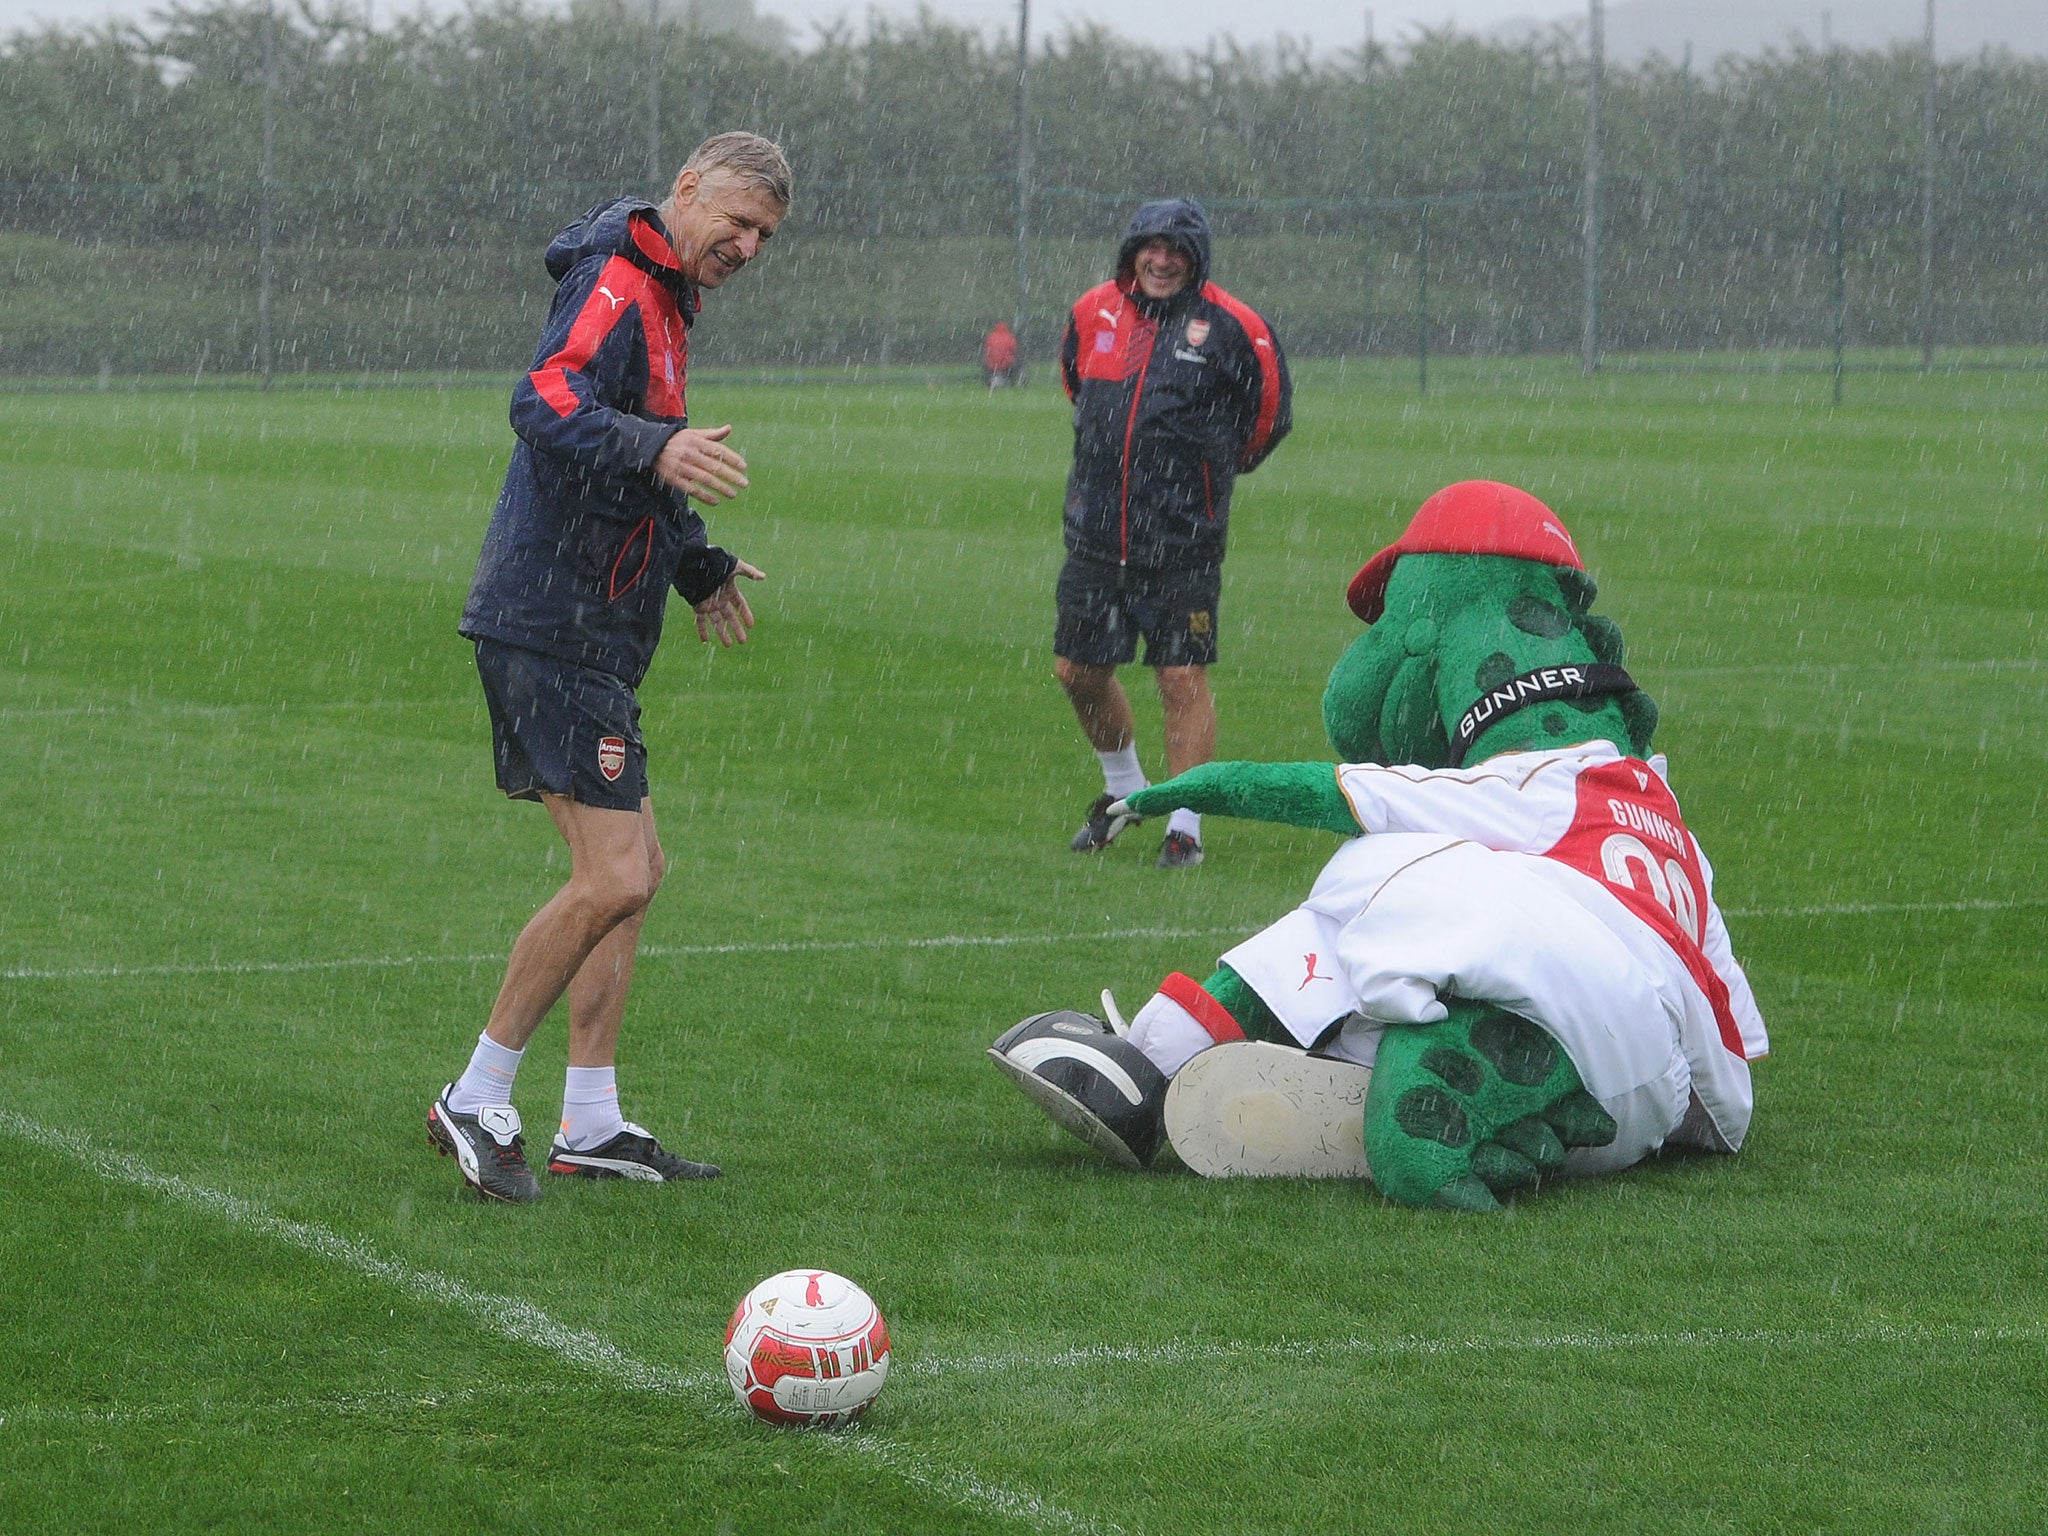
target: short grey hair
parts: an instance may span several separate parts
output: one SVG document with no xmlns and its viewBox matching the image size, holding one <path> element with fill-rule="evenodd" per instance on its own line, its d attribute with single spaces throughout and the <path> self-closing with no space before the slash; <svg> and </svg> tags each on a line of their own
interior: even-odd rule
<svg viewBox="0 0 2048 1536">
<path fill-rule="evenodd" d="M 767 192 L 786 210 L 792 199 L 792 171 L 784 149 L 774 141 L 749 131 L 730 131 L 708 138 L 690 155 L 683 168 L 704 174 L 717 170 L 751 188 Z"/>
</svg>

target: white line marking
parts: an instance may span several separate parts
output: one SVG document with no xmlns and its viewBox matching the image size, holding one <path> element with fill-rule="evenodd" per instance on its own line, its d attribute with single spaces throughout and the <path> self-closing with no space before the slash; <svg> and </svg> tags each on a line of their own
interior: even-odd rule
<svg viewBox="0 0 2048 1536">
<path fill-rule="evenodd" d="M 125 718 L 214 720 L 230 721 L 247 716 L 270 717 L 338 715 L 347 720 L 390 717 L 401 712 L 428 710 L 442 717 L 480 712 L 465 694 L 460 700 L 447 697 L 317 701 L 271 700 L 234 704 L 204 704 L 188 701 L 147 698 L 67 704 L 0 706 L 0 723 L 76 719 L 117 720 Z M 982 681 L 962 688 L 874 685 L 868 692 L 898 700 L 933 699 L 965 703 L 994 696 L 1028 696 L 1043 690 L 1034 679 Z M 709 701 L 752 701 L 760 696 L 749 689 L 692 686 L 688 695 L 693 705 Z M 663 701 L 658 694 L 644 701 L 657 708 Z"/>
<path fill-rule="evenodd" d="M 1929 673 L 2039 671 L 2045 663 L 2037 658 L 1956 659 L 1932 658 L 1918 661 L 1877 662 L 1810 662 L 1789 666 L 1763 663 L 1645 668 L 1645 677 L 1696 678 L 1763 676 L 1776 677 L 1829 677 L 1841 674 L 1874 674 L 1887 675 Z"/>
<path fill-rule="evenodd" d="M 1380 1340 L 1360 1339 L 1203 1342 L 1172 1341 L 1156 1346 L 1086 1346 L 1040 1354 L 1026 1352 L 927 1358 L 897 1366 L 895 1374 L 920 1379 L 1119 1367 L 1210 1365 L 1237 1362 L 1420 1358 L 1513 1353 L 1583 1353 L 1729 1349 L 1824 1352 L 1861 1344 L 1940 1345 L 2038 1343 L 2048 1340 L 2048 1323 L 1998 1327 L 1952 1324 L 1917 1326 L 1877 1323 L 1838 1330 L 1700 1329 L 1663 1332 L 1445 1338 L 1406 1336 Z M 178 1402 L 107 1408 L 54 1407 L 30 1402 L 0 1409 L 0 1427 L 44 1425 L 114 1425 L 229 1415 L 373 1417 L 408 1411 L 435 1411 L 448 1406 L 516 1394 L 525 1397 L 568 1394 L 580 1389 L 565 1383 L 512 1383 L 426 1395 L 412 1392 L 221 1402 Z"/>
<path fill-rule="evenodd" d="M 1868 903 L 1849 903 L 1780 908 L 1723 908 L 1723 916 L 1750 919 L 1876 915 L 1912 913 L 1945 913 L 2000 912 L 2037 908 L 2048 904 L 2048 898 L 2022 898 L 2010 900 L 1973 900 L 1946 902 Z"/>
<path fill-rule="evenodd" d="M 681 958 L 730 955 L 794 954 L 905 949 L 996 948 L 1145 939 L 1178 939 L 1241 935 L 1252 930 L 1243 925 L 1188 929 L 1144 928 L 1077 933 L 1028 935 L 970 935 L 842 940 L 741 942 L 703 945 L 641 945 L 638 958 Z M 504 965 L 505 951 L 487 954 L 367 957 L 295 961 L 203 962 L 126 966 L 62 968 L 15 967 L 0 972 L 0 980 L 73 980 L 139 976 L 268 974 L 351 969 L 378 969 L 436 965 Z"/>
<path fill-rule="evenodd" d="M 338 714 L 351 718 L 388 717 L 400 711 L 430 708 L 445 713 L 457 708 L 449 699 L 429 698 L 406 700 L 338 701 L 271 701 L 237 704 L 206 704 L 145 698 L 117 701 L 100 701 L 69 705 L 0 706 L 0 723 L 47 719 L 114 719 L 131 716 L 164 719 L 232 720 L 239 717 Z"/>
<path fill-rule="evenodd" d="M 623 1387 L 686 1402 L 713 1415 L 744 1423 L 744 1411 L 731 1399 L 722 1373 L 678 1371 L 632 1358 L 600 1335 L 566 1325 L 522 1299 L 480 1291 L 448 1276 L 383 1257 L 366 1244 L 316 1224 L 283 1218 L 246 1199 L 154 1170 L 138 1160 L 100 1148 L 84 1136 L 49 1127 L 16 1112 L 0 1109 L 0 1131 L 74 1160 L 106 1180 L 145 1191 L 388 1284 L 414 1298 L 451 1307 L 503 1338 L 538 1349 Z M 1121 1532 L 1120 1526 L 1079 1515 L 1039 1496 L 986 1483 L 970 1471 L 936 1466 L 909 1448 L 867 1430 L 807 1437 L 804 1443 L 837 1453 L 861 1456 L 947 1502 L 1010 1518 L 1043 1530 L 1058 1529 L 1088 1535 Z"/>
<path fill-rule="evenodd" d="M 389 1391 L 342 1396 L 179 1401 L 96 1408 L 25 1403 L 0 1409 L 0 1428 L 10 1424 L 109 1425 L 199 1419 L 221 1416 L 240 1418 L 252 1416 L 377 1417 L 410 1410 L 429 1411 L 476 1402 L 492 1402 L 514 1394 L 523 1398 L 571 1395 L 588 1389 L 568 1382 L 502 1382 L 497 1384 L 432 1393 Z"/>
<path fill-rule="evenodd" d="M 696 945 L 643 945 L 637 953 L 641 959 L 967 948 L 999 948 L 1147 940 L 1169 940 L 1245 936 L 1259 930 L 1255 924 L 1185 928 L 1138 928 L 1050 934 L 952 935 L 834 940 L 762 941 Z M 183 962 L 91 967 L 11 967 L 0 971 L 0 981 L 60 981 L 140 977 L 257 975 L 442 966 L 503 966 L 505 951 L 477 954 L 349 957 L 309 960 Z M 1724 917 L 1740 919 L 1779 919 L 1921 913 L 2009 912 L 2048 906 L 2048 897 L 1944 902 L 1846 903 L 1774 908 L 1723 908 Z"/>
<path fill-rule="evenodd" d="M 1880 1322 L 1837 1329 L 1693 1329 L 1662 1332 L 1470 1337 L 1199 1342 L 1174 1341 L 1154 1346 L 1091 1345 L 1044 1354 L 1010 1353 L 906 1360 L 897 1370 L 909 1378 L 937 1380 L 971 1375 L 1268 1360 L 1306 1361 L 1496 1355 L 1503 1353 L 1583 1353 L 1730 1348 L 1824 1352 L 1861 1344 L 1943 1345 L 2041 1342 L 2048 1337 L 2048 1322 L 2021 1326 L 1901 1325 Z M 684 1373 L 632 1359 L 600 1336 L 562 1324 L 527 1302 L 477 1290 L 449 1277 L 384 1258 L 366 1245 L 315 1224 L 281 1218 L 247 1200 L 172 1176 L 11 1111 L 0 1110 L 0 1130 L 83 1164 L 104 1179 L 136 1187 L 385 1282 L 419 1299 L 452 1306 L 505 1338 L 540 1349 L 619 1385 L 741 1415 L 725 1398 L 723 1376 L 710 1372 Z M 1118 1526 L 1081 1517 L 1045 1499 L 988 1484 L 971 1473 L 940 1468 L 869 1430 L 809 1438 L 805 1443 L 866 1456 L 902 1478 L 950 1501 L 1034 1525 L 1084 1533 L 1121 1531 Z M 146 1405 L 135 1409 L 66 1410 L 27 1405 L 0 1410 L 0 1429 L 18 1424 L 105 1423 L 206 1411 L 207 1405 Z M 465 1393 L 433 1397 L 394 1393 L 271 1405 L 280 1411 L 372 1413 L 458 1401 Z M 559 1385 L 511 1386 L 507 1391 L 560 1391 Z"/>
<path fill-rule="evenodd" d="M 226 718 L 250 714 L 279 715 L 335 712 L 355 719 L 369 714 L 388 715 L 400 710 L 470 708 L 466 695 L 460 703 L 444 697 L 328 701 L 277 700 L 211 705 L 182 700 L 143 697 L 65 705 L 0 706 L 0 722 L 133 715 L 186 718 Z M 1658 679 L 1696 679 L 1755 676 L 1796 678 L 1875 674 L 2034 672 L 2048 665 L 2042 658 L 1942 658 L 1885 662 L 1732 663 L 1725 665 L 1646 667 L 1641 675 L 1654 687 Z M 991 694 L 1013 694 L 1041 692 L 1040 682 L 1027 678 L 988 678 L 962 688 L 872 686 L 870 692 L 896 697 L 950 698 L 963 701 Z M 740 690 L 726 690 L 723 698 L 753 697 Z M 693 699 L 722 695 L 692 689 Z"/>
<path fill-rule="evenodd" d="M 2048 1339 L 2048 1323 L 2011 1327 L 1937 1325 L 1920 1327 L 1878 1323 L 1835 1330 L 1698 1329 L 1669 1332 L 1444 1338 L 1409 1336 L 1386 1339 L 1283 1340 L 1264 1343 L 1174 1341 L 1154 1346 L 1084 1346 L 1048 1354 L 1011 1353 L 917 1360 L 901 1367 L 903 1375 L 920 1378 L 1119 1366 L 1192 1365 L 1262 1359 L 1307 1361 L 1493 1354 L 1504 1352 L 1583 1353 L 1671 1349 L 1737 1348 L 1830 1350 L 1861 1343 L 1927 1344 L 2037 1342 Z"/>
<path fill-rule="evenodd" d="M 140 977 L 287 974 L 338 970 L 407 968 L 420 966 L 502 964 L 506 956 L 500 955 L 472 955 L 357 957 L 299 961 L 181 963 L 126 966 L 63 968 L 14 967 L 0 972 L 0 980 L 66 980 Z"/>
<path fill-rule="evenodd" d="M 852 940 L 783 941 L 690 946 L 642 946 L 640 956 L 679 957 L 733 954 L 796 953 L 874 949 L 932 949 L 1037 946 L 1111 941 L 1201 938 L 1245 933 L 1243 925 L 1188 928 L 1148 927 L 1078 933 L 1022 935 L 950 935 L 902 938 L 886 937 Z"/>
</svg>

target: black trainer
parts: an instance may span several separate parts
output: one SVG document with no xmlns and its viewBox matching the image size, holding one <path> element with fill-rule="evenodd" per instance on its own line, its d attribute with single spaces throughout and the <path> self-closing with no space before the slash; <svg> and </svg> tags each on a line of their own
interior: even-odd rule
<svg viewBox="0 0 2048 1536">
<path fill-rule="evenodd" d="M 1200 843 L 1194 836 L 1180 831 L 1169 831 L 1163 840 L 1158 861 L 1158 868 L 1183 868 L 1197 866 L 1203 862 L 1203 851 Z"/>
<path fill-rule="evenodd" d="M 1140 823 L 1144 818 L 1133 814 L 1111 815 L 1110 808 L 1119 798 L 1105 791 L 1092 802 L 1083 825 L 1070 842 L 1071 851 L 1082 853 L 1094 852 L 1109 845 L 1126 828 Z"/>
<path fill-rule="evenodd" d="M 509 1105 L 486 1106 L 474 1114 L 453 1111 L 447 1101 L 452 1082 L 430 1106 L 427 1116 L 428 1143 L 442 1156 L 455 1156 L 464 1180 L 484 1198 L 511 1203 L 528 1203 L 541 1198 L 541 1187 L 523 1156 L 523 1125 L 516 1109 Z"/>
<path fill-rule="evenodd" d="M 628 1121 L 616 1135 L 593 1149 L 573 1150 L 559 1132 L 554 1138 L 547 1167 L 551 1175 L 603 1179 L 618 1178 L 654 1182 L 718 1178 L 722 1172 L 717 1166 L 689 1161 L 670 1153 L 644 1128 Z"/>
</svg>

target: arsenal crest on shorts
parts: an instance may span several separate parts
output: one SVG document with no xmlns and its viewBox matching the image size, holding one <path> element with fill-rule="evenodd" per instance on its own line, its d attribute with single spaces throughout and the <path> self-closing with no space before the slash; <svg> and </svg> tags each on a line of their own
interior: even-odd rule
<svg viewBox="0 0 2048 1536">
<path fill-rule="evenodd" d="M 1185 330 L 1185 339 L 1190 348 L 1199 348 L 1208 338 L 1212 326 L 1207 319 L 1191 318 L 1187 323 Z"/>
<path fill-rule="evenodd" d="M 599 770 L 607 782 L 615 782 L 621 777 L 625 764 L 625 743 L 623 738 L 618 736 L 604 736 L 598 741 L 597 760 Z"/>
</svg>

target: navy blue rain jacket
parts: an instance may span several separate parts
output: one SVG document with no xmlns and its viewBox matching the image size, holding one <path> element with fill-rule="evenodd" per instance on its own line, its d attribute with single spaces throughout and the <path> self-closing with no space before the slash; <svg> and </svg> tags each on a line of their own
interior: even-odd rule
<svg viewBox="0 0 2048 1536">
<path fill-rule="evenodd" d="M 556 237 L 546 252 L 547 268 L 558 284 L 532 369 L 512 392 L 511 423 L 518 439 L 485 539 L 460 626 L 465 637 L 495 639 L 608 672 L 636 687 L 645 675 L 660 636 L 670 585 L 695 604 L 729 580 L 737 561 L 708 542 L 702 520 L 681 493 L 656 478 L 651 467 L 670 437 L 684 425 L 688 329 L 698 306 L 698 292 L 682 276 L 673 245 L 653 205 L 628 197 L 594 208 Z"/>
<path fill-rule="evenodd" d="M 1152 569 L 1213 565 L 1222 561 L 1234 479 L 1255 468 L 1291 429 L 1291 382 L 1277 338 L 1257 312 L 1210 281 L 1210 236 L 1206 217 L 1198 204 L 1177 198 L 1141 206 L 1119 251 L 1116 277 L 1081 296 L 1070 313 L 1061 352 L 1062 381 L 1074 406 L 1075 451 L 1065 501 L 1064 530 L 1067 549 L 1090 558 Z M 1163 235 L 1187 249 L 1196 267 L 1189 283 L 1167 300 L 1150 300 L 1136 287 L 1135 256 L 1144 242 Z"/>
</svg>

